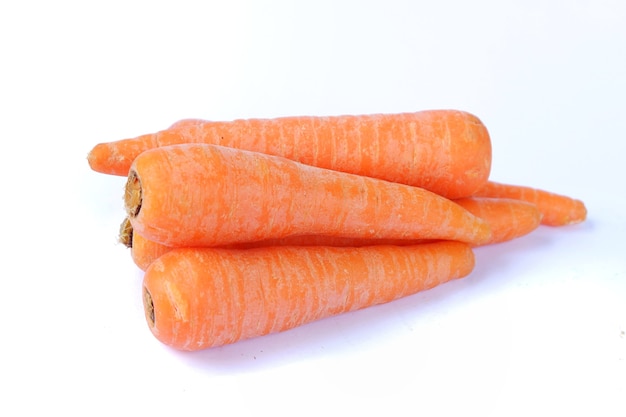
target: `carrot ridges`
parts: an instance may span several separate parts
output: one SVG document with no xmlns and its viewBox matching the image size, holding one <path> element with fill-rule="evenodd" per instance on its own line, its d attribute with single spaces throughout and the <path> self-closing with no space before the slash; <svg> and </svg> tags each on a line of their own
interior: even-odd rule
<svg viewBox="0 0 626 417">
<path fill-rule="evenodd" d="M 587 210 L 584 203 L 580 200 L 567 196 L 544 190 L 527 186 L 499 183 L 490 180 L 473 194 L 477 196 L 503 198 L 509 198 L 527 201 L 537 206 L 543 217 L 540 223 L 550 226 L 562 226 L 576 224 L 584 221 L 587 216 Z"/>
<path fill-rule="evenodd" d="M 378 179 L 305 165 L 285 158 L 227 147 L 203 144 L 181 144 L 152 149 L 139 155 L 133 163 L 126 190 L 128 215 L 136 232 L 153 241 L 168 246 L 219 246 L 299 235 L 322 235 L 352 238 L 399 239 L 436 239 L 457 240 L 479 244 L 488 240 L 491 233 L 486 223 L 450 200 L 424 189 Z"/>
<path fill-rule="evenodd" d="M 127 177 L 122 198 L 126 217 L 119 227 L 118 240 L 129 249 L 134 263 L 144 272 L 141 294 L 146 322 L 154 337 L 170 347 L 188 351 L 209 348 L 286 330 L 327 317 L 392 301 L 470 274 L 475 266 L 474 248 L 521 238 L 543 224 L 557 226 L 584 222 L 588 212 L 582 201 L 540 189 L 494 182 L 489 178 L 492 154 L 489 133 L 478 117 L 460 110 L 431 110 L 409 113 L 331 116 L 308 116 L 222 121 L 182 119 L 163 130 L 132 138 L 95 145 L 86 157 L 92 171 Z"/>
<path fill-rule="evenodd" d="M 244 119 L 222 122 L 195 120 L 181 120 L 168 129 L 132 138 L 97 144 L 89 154 L 88 159 L 91 168 L 99 172 L 127 176 L 132 162 L 139 154 L 153 148 L 185 143 L 203 143 L 231 147 L 284 157 L 313 166 L 377 178 L 424 188 L 449 198 L 468 197 L 487 180 L 491 167 L 491 142 L 487 129 L 475 115 L 459 110 L 430 110 L 418 112 L 315 117 L 311 116 L 299 116 L 270 119 Z"/>
<path fill-rule="evenodd" d="M 144 278 L 144 310 L 150 329 L 161 342 L 180 350 L 197 350 L 236 342 L 245 339 L 287 330 L 319 319 L 384 303 L 429 289 L 448 281 L 467 276 L 474 268 L 474 254 L 469 245 L 458 242 L 437 242 L 404 247 L 392 246 L 376 246 L 361 248 L 338 248 L 318 246 L 304 247 L 268 247 L 245 250 L 234 250 L 210 248 L 187 248 L 173 250 L 162 256 L 147 269 Z"/>
</svg>

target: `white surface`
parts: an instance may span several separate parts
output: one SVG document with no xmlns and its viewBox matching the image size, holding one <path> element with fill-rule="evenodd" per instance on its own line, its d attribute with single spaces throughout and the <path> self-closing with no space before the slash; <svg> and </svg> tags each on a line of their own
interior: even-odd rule
<svg viewBox="0 0 626 417">
<path fill-rule="evenodd" d="M 192 415 L 374 415 L 565 415 L 573 411 L 585 415 L 620 416 L 626 415 L 626 282 L 624 156 L 626 152 L 626 5 L 623 1 L 318 1 L 308 3 L 271 1 L 81 2 L 3 2 L 0 6 L 0 86 L 3 259 L 2 288 L 0 292 L 0 415 Z M 524 239 L 477 251 L 478 265 L 470 277 L 397 302 L 311 324 L 292 331 L 192 354 L 177 353 L 163 346 L 149 333 L 141 307 L 141 277 L 125 249 L 114 241 L 123 213 L 121 199 L 123 179 L 90 172 L 84 156 L 95 143 L 152 132 L 188 116 L 212 119 L 409 111 L 453 107 L 476 113 L 490 129 L 494 148 L 492 179 L 547 189 L 583 199 L 589 210 L 588 222 L 571 228 L 541 229 Z"/>
</svg>

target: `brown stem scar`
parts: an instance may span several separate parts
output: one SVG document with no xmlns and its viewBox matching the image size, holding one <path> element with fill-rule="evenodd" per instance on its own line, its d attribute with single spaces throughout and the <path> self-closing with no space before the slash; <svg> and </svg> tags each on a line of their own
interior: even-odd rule
<svg viewBox="0 0 626 417">
<path fill-rule="evenodd" d="M 155 323 L 155 314 L 153 301 L 150 292 L 144 285 L 143 290 L 143 295 L 144 309 L 147 320 L 150 327 L 154 327 Z"/>
<path fill-rule="evenodd" d="M 142 200 L 142 192 L 141 183 L 137 174 L 135 171 L 130 171 L 125 187 L 124 200 L 125 208 L 127 212 L 129 217 L 133 218 L 137 216 L 141 210 Z"/>
<path fill-rule="evenodd" d="M 128 248 L 132 248 L 133 232 L 132 223 L 131 225 L 130 220 L 127 216 L 120 225 L 119 236 L 119 242 L 123 244 Z"/>
</svg>

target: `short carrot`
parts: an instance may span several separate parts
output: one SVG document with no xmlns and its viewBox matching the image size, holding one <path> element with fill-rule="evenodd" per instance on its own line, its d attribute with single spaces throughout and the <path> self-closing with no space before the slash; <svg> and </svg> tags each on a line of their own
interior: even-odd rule
<svg viewBox="0 0 626 417">
<path fill-rule="evenodd" d="M 126 186 L 125 206 L 134 230 L 149 239 L 167 246 L 218 246 L 298 235 L 323 235 L 353 238 L 412 239 L 444 239 L 479 244 L 489 240 L 491 232 L 487 223 L 452 201 L 424 189 L 367 177 L 314 167 L 276 156 L 207 144 L 183 144 L 151 149 L 140 154 L 133 163 Z"/>
<path fill-rule="evenodd" d="M 582 201 L 563 195 L 531 187 L 500 183 L 492 181 L 489 181 L 474 193 L 475 196 L 519 199 L 536 205 L 542 214 L 542 224 L 550 226 L 561 226 L 583 222 L 586 218 L 587 214 L 587 209 Z"/>
<path fill-rule="evenodd" d="M 476 216 L 486 221 L 491 229 L 491 237 L 483 245 L 505 242 L 525 235 L 537 228 L 540 222 L 541 215 L 535 205 L 521 200 L 477 197 L 453 200 Z M 229 245 L 228 248 L 241 249 L 269 246 L 318 246 L 357 247 L 379 245 L 396 245 L 401 246 L 412 245 L 428 242 L 403 239 L 365 239 L 318 235 L 301 235 L 282 238 L 251 242 L 245 242 Z M 141 269 L 145 271 L 152 262 L 165 253 L 175 249 L 152 241 L 132 231 L 132 226 L 128 218 L 123 223 L 120 232 L 120 241 L 130 248 L 132 261 Z"/>
<path fill-rule="evenodd" d="M 155 261 L 144 274 L 143 297 L 146 320 L 154 336 L 163 343 L 177 349 L 191 351 L 224 345 L 250 338 L 283 331 L 317 320 L 387 302 L 425 290 L 450 280 L 467 276 L 474 267 L 474 255 L 469 245 L 458 242 L 436 242 L 404 247 L 392 246 L 374 246 L 361 248 L 311 247 L 268 247 L 244 250 L 208 248 L 180 248 L 167 253 Z"/>
<path fill-rule="evenodd" d="M 303 116 L 268 119 L 245 119 L 223 122 L 190 119 L 178 121 L 169 129 L 133 138 L 97 144 L 88 155 L 88 161 L 92 169 L 99 172 L 127 176 L 133 160 L 142 152 L 155 147 L 192 142 L 213 144 L 281 156 L 314 166 L 383 179 L 424 188 L 449 198 L 468 197 L 487 181 L 491 166 L 491 141 L 486 127 L 475 115 L 457 110 L 432 110 L 411 113 L 316 117 Z"/>
</svg>

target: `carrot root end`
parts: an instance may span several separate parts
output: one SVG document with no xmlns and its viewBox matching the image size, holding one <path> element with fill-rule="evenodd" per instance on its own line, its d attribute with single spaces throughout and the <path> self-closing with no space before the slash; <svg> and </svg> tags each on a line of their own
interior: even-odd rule
<svg viewBox="0 0 626 417">
<path fill-rule="evenodd" d="M 142 202 L 142 194 L 141 183 L 137 174 L 135 171 L 130 171 L 125 187 L 124 200 L 125 208 L 127 212 L 129 217 L 136 217 L 139 213 L 141 208 Z"/>
<path fill-rule="evenodd" d="M 155 316 L 154 305 L 151 294 L 148 289 L 144 285 L 143 290 L 143 299 L 145 315 L 149 325 L 151 329 L 155 327 Z"/>
<path fill-rule="evenodd" d="M 133 232 L 133 228 L 128 217 L 123 220 L 120 226 L 119 233 L 119 242 L 123 244 L 128 248 L 132 248 Z"/>
</svg>

